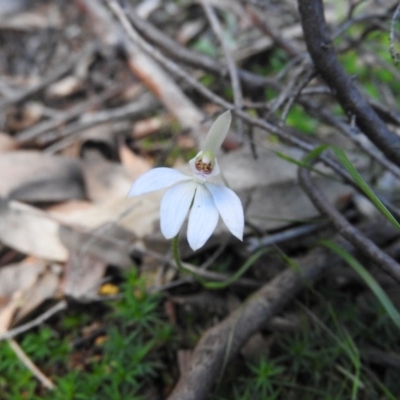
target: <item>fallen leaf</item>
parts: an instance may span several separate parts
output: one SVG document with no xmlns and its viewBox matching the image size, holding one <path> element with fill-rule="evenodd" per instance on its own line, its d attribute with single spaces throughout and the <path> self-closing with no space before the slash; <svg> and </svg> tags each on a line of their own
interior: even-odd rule
<svg viewBox="0 0 400 400">
<path fill-rule="evenodd" d="M 9 201 L 4 199 L 0 199 L 0 241 L 8 246 L 25 254 L 30 254 L 47 260 L 64 261 L 67 259 L 68 252 L 67 248 L 63 245 L 58 236 L 59 228 L 59 223 L 50 217 L 44 212 L 36 208 L 14 201 Z"/>
<path fill-rule="evenodd" d="M 0 169 L 2 172 L 2 178 L 0 182 L 0 196 L 31 202 L 50 202 L 61 201 L 71 199 L 82 199 L 86 197 L 81 169 L 79 161 L 71 158 L 60 156 L 55 156 L 35 151 L 24 151 L 11 151 L 0 154 Z"/>
<path fill-rule="evenodd" d="M 87 193 L 87 197 L 94 202 L 99 203 L 111 200 L 117 198 L 126 197 L 133 182 L 133 177 L 125 167 L 119 163 L 111 162 L 100 157 L 88 160 L 83 160 L 83 172 L 85 181 L 85 185 Z"/>
<path fill-rule="evenodd" d="M 20 306 L 14 316 L 14 323 L 16 323 L 25 317 L 39 306 L 46 300 L 55 298 L 59 291 L 60 283 L 60 278 L 58 273 L 56 273 L 55 269 L 47 268 L 38 278 L 34 285 L 24 292 L 23 298 L 20 302 Z"/>
<path fill-rule="evenodd" d="M 18 148 L 18 144 L 16 140 L 5 132 L 0 132 L 0 153 L 15 150 Z"/>
<path fill-rule="evenodd" d="M 119 149 L 119 154 L 121 162 L 124 166 L 127 171 L 129 171 L 130 177 L 132 178 L 131 183 L 141 175 L 146 172 L 152 168 L 152 164 L 147 160 L 141 156 L 137 155 L 132 151 L 126 145 L 122 144 Z"/>
<path fill-rule="evenodd" d="M 0 269 L 0 299 L 2 299 L 0 309 L 0 333 L 5 332 L 10 326 L 12 321 L 15 323 L 33 310 L 45 300 L 53 297 L 57 290 L 59 283 L 59 278 L 51 271 L 47 268 L 47 264 L 43 261 L 34 257 L 28 257 L 18 263 L 11 264 Z"/>
<path fill-rule="evenodd" d="M 83 248 L 76 252 L 71 252 L 71 255 L 66 265 L 63 286 L 63 292 L 67 295 L 79 300 L 88 300 L 94 297 L 97 297 L 98 287 L 100 285 L 106 269 L 107 265 L 104 261 L 92 255 L 85 252 L 84 248 Z"/>
</svg>

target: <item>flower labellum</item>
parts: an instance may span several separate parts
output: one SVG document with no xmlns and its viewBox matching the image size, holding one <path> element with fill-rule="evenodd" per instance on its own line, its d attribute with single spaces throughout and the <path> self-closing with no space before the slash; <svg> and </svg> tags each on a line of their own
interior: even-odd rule
<svg viewBox="0 0 400 400">
<path fill-rule="evenodd" d="M 244 226 L 244 215 L 241 201 L 233 191 L 223 185 L 208 182 L 208 179 L 219 174 L 220 170 L 215 153 L 221 146 L 228 132 L 231 122 L 231 111 L 226 111 L 218 117 L 211 127 L 207 135 L 204 147 L 189 163 L 193 176 L 186 175 L 174 169 L 161 167 L 152 169 L 141 176 L 135 181 L 129 192 L 128 197 L 137 196 L 164 188 L 168 188 L 161 202 L 160 215 L 161 230 L 164 236 L 168 239 L 175 237 L 180 230 L 188 213 L 189 215 L 187 236 L 190 247 L 195 251 L 203 246 L 215 230 L 220 215 L 225 224 L 233 235 L 242 241 Z"/>
</svg>

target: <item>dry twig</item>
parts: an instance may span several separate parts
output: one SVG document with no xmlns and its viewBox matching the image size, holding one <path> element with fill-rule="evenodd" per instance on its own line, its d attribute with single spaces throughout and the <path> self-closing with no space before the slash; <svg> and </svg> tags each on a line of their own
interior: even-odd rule
<svg viewBox="0 0 400 400">
<path fill-rule="evenodd" d="M 341 235 L 347 239 L 364 254 L 369 257 L 398 282 L 400 283 L 400 266 L 397 262 L 384 252 L 369 239 L 360 231 L 347 221 L 339 211 L 329 203 L 323 193 L 312 181 L 310 171 L 305 168 L 299 168 L 299 181 L 304 190 L 312 201 L 316 208 L 330 219 Z"/>
<path fill-rule="evenodd" d="M 41 372 L 39 368 L 35 365 L 18 344 L 15 340 L 11 339 L 8 342 L 10 346 L 17 356 L 22 362 L 32 373 L 47 389 L 54 390 L 55 386 L 51 380 Z"/>
<path fill-rule="evenodd" d="M 221 25 L 218 19 L 214 10 L 206 0 L 201 0 L 205 12 L 212 28 L 214 32 L 221 44 L 228 69 L 230 77 L 232 87 L 235 106 L 236 110 L 241 110 L 243 107 L 243 95 L 238 73 L 234 58 L 233 57 L 226 41 L 223 34 Z M 239 136 L 243 141 L 243 123 L 241 119 L 238 119 L 238 132 Z"/>
<path fill-rule="evenodd" d="M 67 308 L 67 301 L 63 300 L 58 303 L 42 314 L 33 320 L 25 324 L 11 330 L 0 335 L 0 341 L 7 340 L 11 339 L 40 325 L 47 320 L 57 313 Z"/>
</svg>

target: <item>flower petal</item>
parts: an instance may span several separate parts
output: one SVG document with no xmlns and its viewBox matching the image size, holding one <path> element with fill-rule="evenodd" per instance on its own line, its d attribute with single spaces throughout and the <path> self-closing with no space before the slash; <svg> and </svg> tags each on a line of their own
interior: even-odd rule
<svg viewBox="0 0 400 400">
<path fill-rule="evenodd" d="M 154 168 L 140 176 L 133 184 L 128 194 L 129 197 L 131 197 L 147 193 L 171 186 L 179 182 L 192 179 L 191 177 L 184 174 L 176 170 L 169 168 Z"/>
<path fill-rule="evenodd" d="M 244 223 L 244 214 L 241 202 L 238 196 L 230 189 L 222 185 L 209 183 L 205 183 L 205 185 L 212 195 L 215 204 L 220 214 L 222 219 L 232 234 L 241 240 L 243 239 Z"/>
<path fill-rule="evenodd" d="M 160 215 L 161 230 L 166 239 L 170 239 L 176 236 L 181 228 L 190 207 L 198 184 L 192 181 L 179 183 L 171 187 L 165 194 L 161 202 Z"/>
<path fill-rule="evenodd" d="M 215 121 L 212 125 L 207 135 L 204 146 L 204 151 L 210 151 L 214 154 L 221 146 L 227 135 L 232 119 L 231 114 L 229 110 L 220 115 Z"/>
<path fill-rule="evenodd" d="M 190 213 L 188 225 L 188 240 L 190 247 L 194 250 L 196 250 L 203 246 L 215 229 L 218 222 L 219 215 L 210 192 L 200 183 L 197 188 L 197 189 L 192 207 Z"/>
</svg>

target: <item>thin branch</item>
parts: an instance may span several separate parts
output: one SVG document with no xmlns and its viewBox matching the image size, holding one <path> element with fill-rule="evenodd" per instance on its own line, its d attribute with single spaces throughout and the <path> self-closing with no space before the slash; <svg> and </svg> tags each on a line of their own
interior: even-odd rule
<svg viewBox="0 0 400 400">
<path fill-rule="evenodd" d="M 398 282 L 400 283 L 400 266 L 397 262 L 384 252 L 361 232 L 350 223 L 335 207 L 330 204 L 321 190 L 313 183 L 309 170 L 304 168 L 299 168 L 299 180 L 302 187 L 315 206 L 319 211 L 330 219 L 341 235 L 348 240 L 364 254 L 366 255 Z"/>
<path fill-rule="evenodd" d="M 325 108 L 317 104 L 310 100 L 302 98 L 299 101 L 309 112 L 320 120 L 336 128 L 354 143 L 358 147 L 384 168 L 391 172 L 395 176 L 400 179 L 400 171 L 399 167 L 390 161 L 380 152 L 376 148 L 372 148 L 363 141 L 357 140 L 357 136 L 352 127 L 347 123 L 335 116 Z"/>
<path fill-rule="evenodd" d="M 128 11 L 128 17 L 133 26 L 148 40 L 155 44 L 173 58 L 187 65 L 197 68 L 201 68 L 209 72 L 215 73 L 224 78 L 228 75 L 228 71 L 225 65 L 214 59 L 208 56 L 186 48 L 182 46 L 174 40 L 169 37 L 155 26 L 147 21 L 141 18 L 130 8 Z M 262 87 L 266 86 L 273 87 L 277 86 L 275 80 L 260 76 L 249 71 L 238 69 L 238 73 L 241 80 L 249 86 Z"/>
<path fill-rule="evenodd" d="M 58 303 L 42 314 L 33 320 L 25 324 L 4 333 L 0 335 L 0 341 L 7 340 L 11 339 L 40 325 L 57 313 L 67 308 L 67 303 L 64 299 Z"/>
<path fill-rule="evenodd" d="M 19 144 L 24 144 L 49 131 L 55 130 L 59 127 L 73 119 L 79 117 L 91 108 L 99 105 L 113 97 L 122 91 L 123 87 L 119 84 L 106 90 L 102 93 L 94 96 L 85 101 L 78 104 L 63 112 L 59 112 L 53 119 L 42 122 L 35 125 L 34 126 L 16 134 L 15 138 Z"/>
<path fill-rule="evenodd" d="M 299 0 L 298 3 L 304 35 L 308 50 L 319 73 L 335 93 L 340 104 L 347 113 L 355 116 L 356 122 L 360 129 L 392 162 L 400 166 L 400 138 L 388 129 L 385 124 L 378 116 L 358 90 L 337 59 L 324 16 L 324 10 L 322 0 Z"/>
<path fill-rule="evenodd" d="M 235 106 L 236 110 L 243 110 L 243 95 L 236 64 L 225 38 L 224 37 L 221 25 L 218 19 L 214 10 L 206 0 L 201 0 L 202 5 L 208 19 L 214 32 L 221 44 L 224 54 L 225 59 L 227 64 L 231 82 L 232 87 Z M 238 119 L 237 123 L 239 137 L 243 140 L 243 121 L 240 119 Z"/>
<path fill-rule="evenodd" d="M 61 150 L 74 142 L 76 133 L 77 134 L 84 130 L 103 123 L 112 121 L 116 121 L 129 118 L 138 118 L 147 115 L 156 110 L 159 106 L 159 102 L 150 93 L 145 93 L 141 98 L 134 102 L 116 108 L 90 113 L 83 115 L 81 119 L 58 130 L 51 131 L 42 135 L 40 139 L 40 144 L 47 144 L 55 141 L 60 140 L 46 148 L 45 152 L 51 154 Z"/>
<path fill-rule="evenodd" d="M 17 356 L 22 362 L 32 373 L 46 388 L 50 390 L 54 390 L 55 386 L 51 380 L 41 372 L 39 368 L 35 365 L 18 344 L 15 340 L 11 339 L 8 342 L 10 346 Z"/>
<path fill-rule="evenodd" d="M 265 17 L 260 19 L 260 10 L 254 7 L 255 6 L 248 5 L 246 9 L 252 21 L 258 29 L 262 32 L 267 35 L 291 57 L 300 57 L 305 53 L 295 46 L 290 40 L 286 40 L 282 35 L 281 32 L 274 28 Z"/>
</svg>

